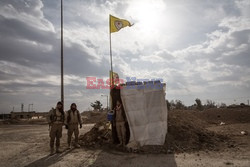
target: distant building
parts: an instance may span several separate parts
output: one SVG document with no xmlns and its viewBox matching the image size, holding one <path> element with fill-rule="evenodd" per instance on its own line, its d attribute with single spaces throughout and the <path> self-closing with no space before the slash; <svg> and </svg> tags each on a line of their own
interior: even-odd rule
<svg viewBox="0 0 250 167">
<path fill-rule="evenodd" d="M 11 112 L 11 119 L 30 119 L 35 115 L 35 111 L 26 112 L 24 111 L 22 112 Z"/>
<path fill-rule="evenodd" d="M 11 118 L 11 114 L 0 114 L 0 119 L 5 120 L 6 119 L 10 119 Z"/>
</svg>

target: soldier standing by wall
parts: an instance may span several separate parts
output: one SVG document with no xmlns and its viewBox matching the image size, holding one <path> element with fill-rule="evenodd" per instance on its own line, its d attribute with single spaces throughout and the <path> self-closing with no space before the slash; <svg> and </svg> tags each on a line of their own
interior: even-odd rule
<svg viewBox="0 0 250 167">
<path fill-rule="evenodd" d="M 51 152 L 50 150 L 50 155 L 53 155 L 54 151 L 54 142 L 56 138 L 56 153 L 61 153 L 60 149 L 59 151 L 60 143 L 60 139 L 62 136 L 62 127 L 64 123 L 65 115 L 64 116 L 63 106 L 62 102 L 58 102 L 56 108 L 51 110 L 50 110 L 49 114 L 49 118 L 48 120 L 50 128 L 50 146 Z"/>
<path fill-rule="evenodd" d="M 82 127 L 82 121 L 80 113 L 77 109 L 77 107 L 75 103 L 72 103 L 70 109 L 66 113 L 65 121 L 66 129 L 68 129 L 68 149 L 72 148 L 71 147 L 71 139 L 73 132 L 75 136 L 75 141 L 74 145 L 76 148 L 80 148 L 80 144 L 79 146 L 78 141 L 79 130 L 78 126 L 79 124 L 81 129 Z"/>
</svg>

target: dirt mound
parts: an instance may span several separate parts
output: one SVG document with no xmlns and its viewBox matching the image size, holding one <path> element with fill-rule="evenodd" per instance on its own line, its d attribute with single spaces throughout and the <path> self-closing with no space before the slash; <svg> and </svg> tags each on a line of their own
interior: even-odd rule
<svg viewBox="0 0 250 167">
<path fill-rule="evenodd" d="M 228 108 L 218 108 L 203 110 L 205 111 L 196 112 L 196 116 L 210 124 L 219 124 L 222 122 L 227 123 L 225 124 L 243 123 L 250 123 L 250 107 L 248 106 L 244 106 L 246 107 Z"/>
<path fill-rule="evenodd" d="M 193 114 L 193 112 L 181 111 L 172 111 L 174 112 L 169 112 L 168 127 L 168 133 L 166 137 L 166 139 L 165 146 L 171 151 L 184 152 L 203 150 L 213 150 L 215 151 L 220 149 L 220 147 L 223 147 L 228 145 L 228 137 L 223 135 L 217 134 L 211 131 L 206 130 L 205 126 L 207 125 L 206 122 L 200 119 Z"/>
<path fill-rule="evenodd" d="M 201 150 L 212 150 L 216 151 L 223 147 L 231 147 L 231 142 L 227 136 L 214 133 L 214 132 L 205 129 L 207 125 L 206 121 L 202 120 L 191 111 L 190 112 L 186 111 L 170 111 L 168 115 L 168 133 L 166 137 L 166 143 L 162 146 L 144 146 L 134 151 L 141 153 L 160 153 L 183 152 L 189 152 Z M 80 137 L 80 145 L 84 146 L 97 148 L 106 146 L 110 144 L 110 148 L 116 148 L 112 144 L 112 138 L 111 131 L 109 125 L 106 120 L 106 115 L 103 115 L 102 121 L 98 122 L 90 131 Z"/>
<path fill-rule="evenodd" d="M 111 143 L 112 136 L 111 127 L 110 129 L 110 124 L 106 121 L 103 121 L 96 123 L 92 129 L 88 132 L 83 135 L 82 134 L 79 138 L 79 144 L 83 146 L 90 147 L 95 147 L 95 148 L 103 146 L 103 145 Z"/>
</svg>

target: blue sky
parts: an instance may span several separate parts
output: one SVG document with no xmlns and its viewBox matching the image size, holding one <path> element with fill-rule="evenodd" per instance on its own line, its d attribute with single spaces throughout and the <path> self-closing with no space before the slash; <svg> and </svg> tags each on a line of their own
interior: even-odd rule
<svg viewBox="0 0 250 167">
<path fill-rule="evenodd" d="M 167 85 L 166 98 L 170 100 L 175 99 L 181 100 L 187 105 L 191 105 L 198 96 L 204 103 L 209 98 L 217 103 L 224 102 L 228 104 L 246 102 L 250 97 L 250 14 L 250 2 L 246 0 L 192 0 L 188 1 L 182 0 L 175 1 L 163 0 L 64 0 L 64 31 L 65 85 L 65 109 L 69 108 L 70 103 L 76 102 L 81 111 L 90 107 L 90 103 L 96 100 L 100 100 L 106 105 L 106 98 L 100 95 L 108 94 L 108 90 L 86 90 L 86 77 L 91 76 L 107 79 L 110 67 L 109 52 L 109 35 L 108 18 L 109 14 L 129 20 L 135 25 L 112 34 L 112 40 L 114 71 L 118 72 L 121 78 L 131 77 L 144 78 L 162 78 Z M 34 109 L 38 111 L 48 111 L 60 98 L 60 0 L 1 0 L 0 5 L 0 99 L 1 112 L 10 112 L 14 106 L 16 111 L 20 111 L 21 103 L 25 105 L 24 109 L 28 111 L 28 104 L 34 103 Z"/>
</svg>

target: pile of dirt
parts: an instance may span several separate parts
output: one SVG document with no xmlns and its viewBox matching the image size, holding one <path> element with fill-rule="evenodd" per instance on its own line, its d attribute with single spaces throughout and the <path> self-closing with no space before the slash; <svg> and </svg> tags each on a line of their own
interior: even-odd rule
<svg viewBox="0 0 250 167">
<path fill-rule="evenodd" d="M 215 108 L 209 109 L 195 113 L 196 116 L 210 124 L 219 124 L 222 122 L 224 122 L 226 124 L 245 123 L 250 123 L 250 107 L 248 106 L 243 106 L 245 107 L 229 108 Z"/>
<path fill-rule="evenodd" d="M 165 146 L 166 146 L 168 150 L 176 152 L 186 152 L 202 150 L 212 150 L 216 151 L 223 147 L 230 145 L 232 144 L 229 140 L 228 136 L 220 135 L 206 129 L 206 127 L 207 123 L 203 120 L 200 119 L 191 112 L 185 111 L 172 111 L 174 112 L 169 112 L 168 127 L 168 133 L 166 137 L 166 139 Z"/>
<path fill-rule="evenodd" d="M 102 146 L 106 144 L 111 144 L 112 134 L 110 126 L 110 125 L 111 124 L 106 121 L 101 121 L 97 123 L 96 123 L 92 129 L 88 132 L 83 135 L 79 136 L 79 144 L 86 147 L 92 147 L 97 148 Z"/>
<path fill-rule="evenodd" d="M 168 115 L 168 132 L 164 146 L 145 146 L 138 148 L 135 150 L 130 149 L 126 151 L 135 151 L 141 153 L 161 153 L 184 152 L 190 152 L 202 150 L 211 150 L 216 151 L 222 148 L 226 147 L 230 147 L 232 144 L 228 137 L 224 135 L 218 134 L 215 133 L 206 129 L 206 125 L 207 125 L 206 121 L 202 120 L 198 117 L 192 112 L 184 111 L 170 111 Z M 116 148 L 112 146 L 112 137 L 110 128 L 106 120 L 106 114 L 102 121 L 98 122 L 90 131 L 80 137 L 80 145 L 90 147 L 106 147 L 108 143 L 109 146 L 110 144 L 110 148 Z"/>
</svg>

